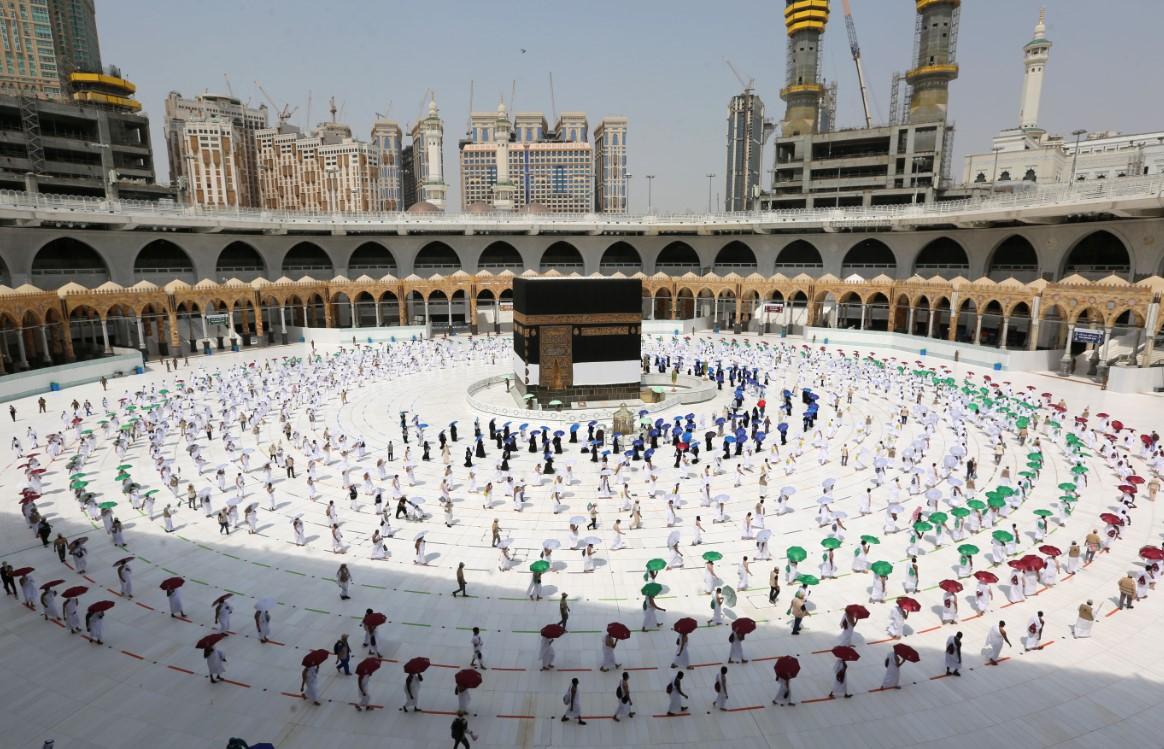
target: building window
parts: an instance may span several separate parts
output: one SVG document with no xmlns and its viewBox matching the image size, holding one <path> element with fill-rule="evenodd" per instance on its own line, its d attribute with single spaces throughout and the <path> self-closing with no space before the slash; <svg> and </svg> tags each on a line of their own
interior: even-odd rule
<svg viewBox="0 0 1164 749">
<path fill-rule="evenodd" d="M 1036 182 L 1037 178 L 1034 169 L 1028 169 L 1025 174 L 1023 180 L 1031 182 Z"/>
</svg>

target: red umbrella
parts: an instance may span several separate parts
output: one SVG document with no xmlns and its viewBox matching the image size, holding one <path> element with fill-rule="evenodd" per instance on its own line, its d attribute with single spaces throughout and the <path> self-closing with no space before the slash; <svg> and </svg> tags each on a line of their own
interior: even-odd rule
<svg viewBox="0 0 1164 749">
<path fill-rule="evenodd" d="M 907 596 L 902 596 L 897 599 L 897 603 L 902 610 L 908 612 L 918 612 L 922 609 L 920 603 L 916 600 Z"/>
<path fill-rule="evenodd" d="M 42 475 L 46 473 L 48 469 L 41 468 L 32 469 L 29 473 L 35 475 Z"/>
<path fill-rule="evenodd" d="M 213 605 L 217 606 L 232 596 L 233 594 L 229 593 L 225 593 L 217 598 L 213 601 Z"/>
<path fill-rule="evenodd" d="M 1152 444 L 1152 440 L 1151 436 L 1146 434 L 1142 434 L 1140 438 L 1142 443 L 1147 446 Z"/>
<path fill-rule="evenodd" d="M 375 657 L 368 657 L 361 661 L 356 668 L 356 674 L 359 676 L 365 676 L 373 673 L 378 670 L 381 664 L 379 658 Z"/>
<path fill-rule="evenodd" d="M 162 582 L 159 587 L 163 590 L 169 592 L 184 585 L 185 580 L 181 577 L 171 577 Z"/>
<path fill-rule="evenodd" d="M 846 614 L 852 618 L 859 620 L 869 618 L 870 614 L 867 608 L 859 604 L 851 604 L 845 607 Z"/>
<path fill-rule="evenodd" d="M 1124 524 L 1121 518 L 1111 513 L 1104 513 L 1099 516 L 1101 520 L 1108 524 L 1118 526 Z"/>
<path fill-rule="evenodd" d="M 64 598 L 74 598 L 82 595 L 89 589 L 85 586 L 74 586 L 65 590 L 62 594 Z"/>
<path fill-rule="evenodd" d="M 791 679 L 796 677 L 800 670 L 800 665 L 798 659 L 793 656 L 780 656 L 774 664 L 774 670 L 777 677 L 781 679 Z"/>
<path fill-rule="evenodd" d="M 1139 556 L 1145 559 L 1156 561 L 1164 560 L 1164 549 L 1152 546 L 1144 546 L 1139 551 Z"/>
<path fill-rule="evenodd" d="M 733 621 L 731 625 L 733 632 L 745 635 L 749 634 L 756 629 L 756 623 L 753 619 L 746 617 L 740 617 Z"/>
<path fill-rule="evenodd" d="M 1042 569 L 1046 566 L 1044 560 L 1040 557 L 1028 554 L 1023 556 L 1019 561 L 1023 564 L 1025 569 L 1036 572 Z"/>
<path fill-rule="evenodd" d="M 541 636 L 548 639 L 556 639 L 562 636 L 565 632 L 565 628 L 558 624 L 547 624 L 540 631 Z"/>
<path fill-rule="evenodd" d="M 1135 486 L 1130 484 L 1124 484 L 1117 486 L 1120 492 L 1126 494 L 1136 494 L 1137 490 Z"/>
<path fill-rule="evenodd" d="M 207 635 L 197 641 L 196 648 L 203 649 L 210 648 L 229 635 L 226 633 L 219 632 Z"/>
<path fill-rule="evenodd" d="M 102 612 L 114 608 L 115 602 L 111 600 L 101 600 L 89 605 L 86 612 L 93 614 Z"/>
<path fill-rule="evenodd" d="M 1022 571 L 1026 569 L 1026 565 L 1020 558 L 1015 560 L 1011 560 L 1007 562 L 1008 566 L 1016 570 Z"/>
<path fill-rule="evenodd" d="M 843 661 L 850 662 L 856 661 L 860 659 L 860 656 L 854 648 L 847 646 L 835 646 L 831 651 L 834 655 L 834 656 Z"/>
<path fill-rule="evenodd" d="M 1118 420 L 1113 420 L 1111 423 L 1111 427 L 1118 432 L 1124 428 L 1124 426 L 1122 422 Z"/>
<path fill-rule="evenodd" d="M 1086 418 L 1078 416 L 1074 418 L 1075 423 L 1080 424 L 1084 424 L 1088 423 Z"/>
<path fill-rule="evenodd" d="M 946 579 L 939 582 L 939 587 L 944 591 L 955 594 L 961 592 L 963 589 L 963 585 L 958 581 L 951 579 Z"/>
<path fill-rule="evenodd" d="M 54 587 L 64 582 L 65 581 L 61 579 L 57 579 L 41 584 L 39 589 L 43 590 Z"/>
<path fill-rule="evenodd" d="M 13 577 L 22 577 L 34 571 L 35 568 L 31 567 L 23 567 L 13 570 Z"/>
<path fill-rule="evenodd" d="M 1041 397 L 1044 398 L 1048 399 L 1052 397 L 1053 397 L 1052 393 L 1046 392 L 1045 392 L 1041 394 Z"/>
<path fill-rule="evenodd" d="M 430 665 L 430 659 L 423 657 L 415 657 L 406 662 L 403 668 L 405 673 L 410 674 L 417 674 L 422 673 L 428 669 Z"/>
<path fill-rule="evenodd" d="M 673 626 L 673 630 L 681 634 L 690 634 L 697 628 L 697 624 L 694 618 L 684 617 L 676 621 Z"/>
<path fill-rule="evenodd" d="M 1102 412 L 1100 412 L 1096 414 L 1097 419 L 1098 418 L 1109 418 L 1109 414 Z"/>
<path fill-rule="evenodd" d="M 607 625 L 607 634 L 616 639 L 617 640 L 626 640 L 630 638 L 630 632 L 628 627 L 623 624 L 616 622 L 614 622 Z"/>
<path fill-rule="evenodd" d="M 1049 545 L 1044 545 L 1039 547 L 1039 551 L 1044 554 L 1051 557 L 1056 557 L 1061 555 L 1061 550 L 1055 546 Z"/>
<path fill-rule="evenodd" d="M 482 675 L 479 671 L 470 668 L 458 671 L 455 676 L 455 684 L 463 689 L 470 689 L 479 687 L 483 681 Z"/>
<path fill-rule="evenodd" d="M 893 649 L 896 655 L 909 662 L 916 663 L 920 661 L 920 657 L 916 650 L 909 646 L 903 643 L 896 643 Z"/>
<path fill-rule="evenodd" d="M 982 583 L 990 584 L 999 583 L 999 578 L 994 573 L 984 570 L 974 572 L 974 577 Z"/>
<path fill-rule="evenodd" d="M 307 653 L 303 658 L 301 662 L 303 666 L 308 667 L 318 666 L 325 662 L 330 657 L 331 653 L 327 650 L 323 649 L 315 649 Z"/>
<path fill-rule="evenodd" d="M 1145 483 L 1145 479 L 1141 476 L 1137 475 L 1133 475 L 1128 477 L 1128 482 L 1134 485 L 1140 485 Z"/>
<path fill-rule="evenodd" d="M 129 556 L 116 561 L 112 565 L 115 567 L 125 564 L 135 559 L 135 556 Z"/>
<path fill-rule="evenodd" d="M 30 495 L 24 497 L 20 499 L 19 504 L 23 505 L 35 502 L 39 497 L 39 495 Z"/>
<path fill-rule="evenodd" d="M 386 615 L 379 612 L 371 612 L 373 613 L 366 614 L 362 620 L 363 624 L 369 627 L 377 627 L 383 625 L 387 620 Z"/>
</svg>

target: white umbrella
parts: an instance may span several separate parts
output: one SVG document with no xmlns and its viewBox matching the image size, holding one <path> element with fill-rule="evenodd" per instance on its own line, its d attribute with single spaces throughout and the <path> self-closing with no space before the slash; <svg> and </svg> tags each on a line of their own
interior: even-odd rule
<svg viewBox="0 0 1164 749">
<path fill-rule="evenodd" d="M 273 599 L 269 597 L 264 597 L 259 599 L 255 604 L 255 609 L 258 611 L 265 611 L 270 609 L 275 603 Z"/>
<path fill-rule="evenodd" d="M 731 499 L 729 495 L 725 493 L 720 494 L 716 495 L 711 499 L 716 502 L 727 502 Z"/>
<path fill-rule="evenodd" d="M 408 497 L 407 500 L 410 503 L 418 506 L 424 504 L 425 500 L 422 498 L 412 497 Z"/>
<path fill-rule="evenodd" d="M 669 534 L 667 540 L 667 546 L 669 547 L 673 546 L 679 542 L 681 536 L 680 531 L 676 530 L 672 530 Z"/>
<path fill-rule="evenodd" d="M 875 467 L 880 468 L 885 468 L 890 464 L 890 460 L 886 457 L 877 457 L 874 462 Z"/>
<path fill-rule="evenodd" d="M 586 519 L 582 516 L 574 516 L 570 518 L 569 523 L 570 525 L 579 526 L 586 524 Z"/>
<path fill-rule="evenodd" d="M 512 539 L 506 538 L 499 541 L 498 546 L 503 549 L 508 549 L 512 543 Z"/>
<path fill-rule="evenodd" d="M 957 487 L 958 486 L 962 486 L 964 483 L 962 479 L 955 476 L 950 476 L 946 480 L 949 485 Z"/>
<path fill-rule="evenodd" d="M 822 496 L 817 499 L 817 505 L 826 505 L 834 501 L 834 498 L 827 496 Z"/>
<path fill-rule="evenodd" d="M 833 519 L 843 519 L 848 517 L 847 513 L 843 511 L 833 511 L 832 514 Z"/>
<path fill-rule="evenodd" d="M 589 545 L 598 546 L 602 544 L 602 539 L 594 536 L 589 536 L 581 540 L 582 545 Z"/>
<path fill-rule="evenodd" d="M 241 499 L 238 497 L 232 497 L 227 500 L 226 505 L 230 507 L 236 506 L 241 503 Z"/>
<path fill-rule="evenodd" d="M 786 496 L 790 496 L 796 493 L 796 488 L 792 486 L 783 486 L 780 491 L 781 495 Z"/>
<path fill-rule="evenodd" d="M 950 454 L 957 457 L 961 457 L 966 455 L 966 449 L 960 445 L 956 445 L 949 450 Z"/>
<path fill-rule="evenodd" d="M 772 531 L 766 528 L 759 532 L 756 536 L 757 541 L 763 542 L 768 540 L 772 535 Z"/>
<path fill-rule="evenodd" d="M 554 550 L 560 548 L 561 542 L 557 539 L 551 538 L 543 541 L 542 544 L 543 548 Z"/>
<path fill-rule="evenodd" d="M 420 540 L 424 538 L 427 532 L 428 531 L 421 531 L 414 536 L 414 541 L 416 541 Z"/>
<path fill-rule="evenodd" d="M 836 482 L 836 478 L 827 478 L 822 482 L 822 486 L 826 492 L 833 487 Z"/>
<path fill-rule="evenodd" d="M 902 505 L 897 503 L 890 503 L 886 509 L 891 513 L 896 514 L 900 514 L 904 512 L 904 509 Z"/>
<path fill-rule="evenodd" d="M 925 493 L 925 498 L 932 500 L 936 500 L 940 499 L 941 495 L 941 491 L 936 488 L 929 488 Z"/>
</svg>

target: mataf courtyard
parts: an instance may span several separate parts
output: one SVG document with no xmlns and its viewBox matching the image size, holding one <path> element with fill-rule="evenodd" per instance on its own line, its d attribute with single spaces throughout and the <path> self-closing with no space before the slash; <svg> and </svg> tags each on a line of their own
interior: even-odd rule
<svg viewBox="0 0 1164 749">
<path fill-rule="evenodd" d="M 494 387 L 487 398 L 471 395 L 472 385 L 513 372 L 509 336 L 469 336 L 355 345 L 296 344 L 147 365 L 145 374 L 63 389 L 13 401 L 14 419 L 4 415 L 0 558 L 17 573 L 0 612 L 6 657 L 4 746 L 37 747 L 224 746 L 230 737 L 290 747 L 439 747 L 460 710 L 483 746 L 1152 746 L 1164 727 L 1156 636 L 1164 607 L 1155 589 L 1162 539 L 1157 501 L 1159 395 L 1116 394 L 1084 381 L 771 336 L 643 334 L 644 375 L 677 384 L 648 389 L 661 400 L 560 410 L 531 409 Z M 701 387 L 711 398 L 687 405 L 676 396 Z M 344 634 L 350 647 L 346 674 L 335 649 Z"/>
</svg>

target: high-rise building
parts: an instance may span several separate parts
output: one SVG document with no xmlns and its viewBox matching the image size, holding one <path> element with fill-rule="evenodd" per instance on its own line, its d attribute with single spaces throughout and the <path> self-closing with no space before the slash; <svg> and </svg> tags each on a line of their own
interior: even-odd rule
<svg viewBox="0 0 1164 749">
<path fill-rule="evenodd" d="M 727 149 L 725 175 L 725 211 L 732 212 L 750 210 L 758 196 L 761 180 L 763 145 L 775 127 L 764 119 L 764 106 L 761 98 L 749 89 L 731 98 L 728 110 Z"/>
<path fill-rule="evenodd" d="M 400 173 L 403 207 L 405 211 L 418 202 L 414 150 L 412 144 L 402 148 Z"/>
<path fill-rule="evenodd" d="M 615 117 L 609 116 L 603 118 L 594 131 L 594 165 L 595 207 L 597 211 L 605 213 L 627 213 L 629 202 L 626 153 L 628 118 L 619 116 Z"/>
<path fill-rule="evenodd" d="M 958 76 L 959 69 L 955 60 L 961 0 L 915 0 L 918 18 L 914 46 L 915 52 L 914 67 L 906 73 L 906 80 L 910 86 L 909 121 L 915 123 L 947 122 L 949 83 Z"/>
<path fill-rule="evenodd" d="M 261 205 L 265 209 L 319 213 L 360 213 L 385 211 L 379 186 L 380 171 L 379 150 L 371 144 L 355 140 L 347 126 L 333 121 L 320 125 L 311 136 L 305 136 L 295 127 L 289 125 L 261 130 L 255 133 Z"/>
<path fill-rule="evenodd" d="M 594 211 L 597 192 L 594 182 L 595 168 L 595 149 L 590 145 L 588 121 L 584 113 L 563 112 L 551 129 L 542 112 L 518 113 L 511 119 L 503 103 L 495 113 L 472 113 L 466 139 L 460 142 L 461 192 L 463 210 L 477 209 L 483 206 L 496 210 L 535 209 L 558 213 L 589 213 Z M 611 127 L 625 128 L 624 124 L 612 121 Z"/>
<path fill-rule="evenodd" d="M 0 64 L 0 94 L 46 98 L 64 98 L 66 88 L 58 62 L 49 0 L 11 0 L 0 5 L 0 41 L 5 49 Z"/>
<path fill-rule="evenodd" d="M 235 97 L 203 94 L 189 100 L 177 92 L 170 92 L 165 102 L 165 134 L 170 167 L 171 185 L 178 188 L 179 195 L 192 204 L 216 207 L 254 207 L 260 205 L 255 134 L 268 126 L 268 111 L 265 105 L 253 110 Z"/>
<path fill-rule="evenodd" d="M 102 69 L 101 57 L 95 15 L 94 0 L 48 0 L 48 6 L 52 29 L 57 66 L 63 80 L 74 71 L 94 72 Z"/>
<path fill-rule="evenodd" d="M 405 208 L 402 193 L 402 131 L 398 123 L 383 119 L 378 119 L 374 122 L 371 132 L 371 144 L 377 153 L 379 164 L 378 194 L 377 201 L 388 211 L 399 211 Z"/>
<path fill-rule="evenodd" d="M 822 39 L 829 16 L 829 0 L 785 0 L 784 19 L 787 37 L 786 85 L 781 91 L 781 97 L 787 104 L 785 117 L 782 126 L 782 136 L 789 137 L 817 133 L 820 114 L 820 107 L 825 88 L 821 79 Z"/>
<path fill-rule="evenodd" d="M 1022 93 L 1022 102 L 1020 110 L 1020 127 L 1026 130 L 1034 130 L 1038 128 L 1038 117 L 1045 70 L 1052 44 L 1046 37 L 1045 10 L 1040 12 L 1039 21 L 1035 28 L 1033 39 L 1024 46 L 1024 63 L 1025 69 Z"/>
</svg>

